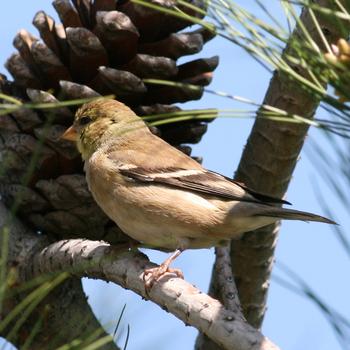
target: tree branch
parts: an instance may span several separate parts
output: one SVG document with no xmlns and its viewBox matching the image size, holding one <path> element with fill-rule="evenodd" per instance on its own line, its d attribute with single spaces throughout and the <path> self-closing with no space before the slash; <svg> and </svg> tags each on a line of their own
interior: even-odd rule
<svg viewBox="0 0 350 350">
<path fill-rule="evenodd" d="M 218 247 L 215 250 L 216 257 L 211 279 L 212 281 L 210 286 L 209 295 L 213 296 L 222 301 L 223 305 L 229 310 L 233 311 L 242 322 L 247 322 L 242 312 L 237 289 L 232 273 L 232 269 L 230 251 L 230 243 L 226 246 Z M 201 333 L 201 336 L 198 336 L 195 345 L 195 350 L 213 350 L 218 349 L 218 345 L 205 335 Z"/>
<path fill-rule="evenodd" d="M 33 339 L 32 348 L 47 348 L 48 344 L 52 345 L 53 340 L 66 343 L 86 333 L 91 333 L 100 327 L 87 303 L 78 278 L 84 276 L 101 279 L 114 282 L 137 293 L 143 297 L 148 298 L 186 323 L 195 327 L 206 334 L 211 339 L 225 349 L 246 350 L 278 350 L 275 345 L 245 321 L 237 304 L 234 312 L 226 309 L 216 300 L 203 293 L 193 286 L 181 279 L 167 277 L 155 284 L 148 295 L 145 291 L 142 275 L 145 268 L 149 268 L 154 266 L 144 255 L 138 252 L 125 252 L 121 255 L 117 248 L 106 243 L 81 239 L 60 241 L 50 245 L 46 238 L 32 233 L 15 218 L 9 219 L 9 214 L 6 208 L 0 203 L 0 228 L 8 227 L 10 231 L 9 252 L 8 266 L 18 270 L 18 282 L 22 283 L 31 279 L 36 276 L 63 271 L 70 271 L 73 277 L 58 287 L 50 295 L 32 315 L 23 326 L 18 337 L 10 340 L 17 346 L 21 347 L 30 333 L 35 320 L 46 311 L 44 333 L 40 333 Z M 19 300 L 15 299 L 6 303 L 7 307 L 4 311 L 4 316 L 10 312 Z M 116 349 L 116 345 L 112 342 L 101 349 L 107 350 Z M 232 286 L 230 290 L 225 289 L 226 294 L 235 290 Z M 60 337 L 57 339 L 57 329 L 60 329 Z M 71 320 L 62 324 L 62 319 Z M 80 319 L 82 314 L 87 319 Z M 1 336 L 7 337 L 5 331 Z M 48 313 L 47 305 L 51 306 Z"/>
<path fill-rule="evenodd" d="M 32 333 L 33 327 L 41 317 L 45 326 L 36 335 L 31 343 L 31 349 L 47 349 L 57 347 L 82 337 L 89 336 L 97 331 L 101 331 L 96 338 L 102 338 L 108 336 L 102 329 L 89 306 L 81 285 L 81 281 L 77 278 L 72 278 L 62 283 L 49 294 L 29 316 L 14 338 L 9 339 L 8 336 L 11 326 L 4 330 L 0 335 L 21 349 Z M 10 233 L 7 264 L 8 271 L 17 272 L 17 280 L 12 282 L 13 287 L 8 291 L 16 293 L 16 288 L 32 280 L 33 276 L 33 256 L 42 250 L 49 243 L 46 237 L 35 234 L 15 218 L 11 218 L 5 206 L 0 201 L 0 230 L 3 236 L 3 227 L 7 227 Z M 4 307 L 0 316 L 2 321 L 23 299 L 26 295 L 22 293 L 4 299 Z M 117 350 L 118 348 L 111 338 L 110 342 L 99 348 L 103 350 Z M 4 241 L 1 236 L 0 241 L 0 251 L 2 251 Z"/>
<path fill-rule="evenodd" d="M 243 182 L 255 191 L 282 198 L 287 189 L 306 135 L 309 127 L 305 124 L 279 123 L 257 117 L 242 156 L 235 178 Z M 266 308 L 266 302 L 270 276 L 274 259 L 274 250 L 277 240 L 280 222 L 245 234 L 242 239 L 231 243 L 231 260 L 233 267 L 233 273 L 238 289 L 243 312 L 249 323 L 257 328 L 261 327 Z M 320 101 L 309 92 L 300 88 L 300 84 L 290 79 L 284 72 L 276 71 L 271 80 L 263 104 L 273 106 L 292 114 L 296 114 L 308 118 L 312 118 Z M 316 13 L 317 18 L 321 28 L 328 42 L 334 43 L 340 37 L 345 27 L 334 22 L 330 23 L 327 18 Z M 324 45 L 308 10 L 304 8 L 301 15 L 300 19 L 310 36 L 320 48 L 324 50 Z M 286 57 L 293 49 L 291 43 L 296 40 L 304 40 L 300 28 L 296 27 L 283 54 L 283 58 L 288 61 Z M 201 349 L 220 349 L 209 342 L 206 342 L 204 335 L 200 334 L 196 344 L 201 344 Z M 328 0 L 314 0 L 314 4 L 323 7 L 331 7 L 332 2 Z M 214 292 L 218 289 L 215 285 L 217 280 L 213 275 L 210 288 L 216 298 L 221 296 Z M 307 77 L 307 73 L 294 64 L 289 64 L 295 71 Z M 225 264 L 221 256 L 217 255 L 216 264 Z"/>
<path fill-rule="evenodd" d="M 309 126 L 304 124 L 283 123 L 267 121 L 257 117 L 242 156 L 235 178 L 243 182 L 248 186 L 257 191 L 281 198 L 285 195 L 306 136 Z M 231 253 L 236 281 L 244 314 L 250 324 L 260 329 L 265 314 L 267 294 L 274 258 L 274 252 L 281 223 L 277 223 L 244 235 L 240 241 L 232 241 Z M 290 113 L 295 114 L 312 119 L 319 104 L 320 100 L 304 89 L 283 72 L 276 71 L 271 80 L 263 104 L 277 107 Z M 319 24 L 328 42 L 333 43 L 340 37 L 344 29 L 344 23 L 338 23 L 316 13 Z M 304 7 L 300 19 L 312 39 L 323 51 L 325 47 L 308 10 Z M 283 54 L 285 61 L 287 55 L 293 53 L 292 42 L 304 40 L 302 30 L 297 26 L 290 38 L 289 42 Z M 318 0 L 313 3 L 322 7 L 331 8 L 333 2 L 328 0 Z M 295 64 L 289 63 L 296 72 L 309 79 L 308 73 Z"/>
<path fill-rule="evenodd" d="M 34 257 L 33 264 L 35 274 L 69 270 L 76 276 L 97 278 L 117 283 L 124 288 L 132 290 L 144 298 L 148 298 L 167 311 L 171 313 L 188 325 L 192 325 L 205 334 L 224 349 L 247 350 L 270 350 L 279 348 L 251 326 L 236 313 L 225 309 L 220 302 L 203 293 L 192 285 L 182 279 L 166 276 L 152 287 L 151 291 L 147 294 L 144 287 L 143 274 L 144 269 L 156 266 L 149 262 L 148 258 L 142 253 L 134 251 L 118 253 L 117 247 L 111 246 L 107 243 L 100 241 L 93 241 L 80 239 L 57 242 L 47 247 Z"/>
</svg>

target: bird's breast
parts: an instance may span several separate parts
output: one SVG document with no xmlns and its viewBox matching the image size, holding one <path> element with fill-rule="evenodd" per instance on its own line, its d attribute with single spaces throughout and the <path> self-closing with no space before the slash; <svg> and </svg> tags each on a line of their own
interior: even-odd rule
<svg viewBox="0 0 350 350">
<path fill-rule="evenodd" d="M 204 197 L 195 193 L 165 186 L 158 184 L 139 183 L 122 175 L 111 167 L 106 165 L 101 159 L 97 158 L 86 164 L 85 171 L 90 190 L 95 200 L 105 213 L 127 234 L 135 239 L 151 246 L 173 249 L 178 248 L 182 241 L 187 240 L 187 248 L 204 248 L 213 246 L 222 239 L 221 235 L 215 235 L 215 229 L 220 221 L 221 210 L 214 204 Z"/>
<path fill-rule="evenodd" d="M 86 175 L 90 190 L 95 200 L 105 213 L 129 236 L 141 242 L 150 246 L 169 249 L 184 248 L 205 248 L 218 245 L 222 240 L 236 238 L 245 232 L 272 223 L 274 219 L 249 215 L 250 211 L 255 208 L 256 204 L 222 200 L 214 196 L 206 195 L 161 184 L 139 182 L 122 175 L 108 158 L 97 154 L 90 159 L 86 166 Z"/>
</svg>

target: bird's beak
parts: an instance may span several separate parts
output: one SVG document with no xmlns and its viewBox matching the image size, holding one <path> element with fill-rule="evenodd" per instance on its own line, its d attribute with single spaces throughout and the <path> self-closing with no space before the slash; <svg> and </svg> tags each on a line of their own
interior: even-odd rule
<svg viewBox="0 0 350 350">
<path fill-rule="evenodd" d="M 62 134 L 60 138 L 63 139 L 71 141 L 76 141 L 77 139 L 78 134 L 77 133 L 73 126 L 71 126 Z"/>
</svg>

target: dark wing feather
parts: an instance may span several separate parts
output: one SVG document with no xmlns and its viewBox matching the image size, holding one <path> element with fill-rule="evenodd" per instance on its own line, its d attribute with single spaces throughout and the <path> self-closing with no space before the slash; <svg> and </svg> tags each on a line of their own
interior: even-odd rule
<svg viewBox="0 0 350 350">
<path fill-rule="evenodd" d="M 173 168 L 153 169 L 147 169 L 139 167 L 137 167 L 130 169 L 119 169 L 121 174 L 136 181 L 147 183 L 161 184 L 214 196 L 230 200 L 237 200 L 246 202 L 250 202 L 270 204 L 274 203 L 289 204 L 289 203 L 283 200 L 257 193 L 249 189 L 240 183 L 225 177 L 217 173 L 205 170 L 196 174 L 181 176 L 176 176 L 176 173 L 186 172 L 186 169 Z M 169 174 L 169 176 L 165 176 L 161 174 Z"/>
<path fill-rule="evenodd" d="M 225 176 L 215 172 L 211 172 L 223 177 L 228 181 L 237 185 L 246 191 L 254 197 L 262 202 L 273 203 L 284 204 L 289 205 L 293 204 L 288 201 L 257 192 L 254 191 L 246 186 L 244 183 L 237 181 Z"/>
</svg>

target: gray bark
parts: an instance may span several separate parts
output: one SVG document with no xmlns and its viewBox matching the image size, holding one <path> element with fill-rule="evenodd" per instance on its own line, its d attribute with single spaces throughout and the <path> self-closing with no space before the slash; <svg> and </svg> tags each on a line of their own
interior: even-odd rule
<svg viewBox="0 0 350 350">
<path fill-rule="evenodd" d="M 246 144 L 236 173 L 234 178 L 244 183 L 249 187 L 258 192 L 281 198 L 285 195 L 306 136 L 309 126 L 305 124 L 296 124 L 275 122 L 260 118 L 259 113 Z M 233 271 L 244 316 L 253 327 L 260 328 L 266 311 L 266 303 L 270 277 L 274 260 L 274 250 L 277 243 L 280 222 L 245 234 L 242 239 L 231 243 L 231 260 Z M 276 71 L 273 76 L 264 99 L 263 104 L 276 107 L 289 113 L 298 115 L 312 119 L 320 101 L 308 91 L 302 88 L 299 83 L 292 81 L 284 72 Z M 329 43 L 335 43 L 344 32 L 344 27 L 316 14 L 322 30 Z M 303 9 L 300 19 L 311 37 L 323 51 L 324 45 L 307 9 Z M 221 349 L 200 333 L 197 339 L 196 350 Z M 305 40 L 299 27 L 296 27 L 283 54 L 285 61 L 287 54 L 291 54 L 293 49 L 290 43 L 294 40 Z M 329 7 L 332 2 L 328 0 L 317 0 L 312 2 L 320 6 Z M 306 78 L 308 74 L 295 64 L 290 63 L 291 67 Z M 215 292 L 217 279 L 212 277 L 210 290 Z M 213 295 L 221 300 L 220 295 L 214 293 Z"/>
<path fill-rule="evenodd" d="M 309 127 L 305 124 L 280 123 L 264 120 L 258 117 L 254 125 L 241 158 L 235 177 L 254 190 L 280 198 L 284 197 L 291 179 Z M 258 328 L 261 326 L 266 309 L 266 302 L 269 282 L 274 260 L 274 250 L 277 242 L 280 225 L 279 223 L 245 234 L 240 241 L 232 241 L 231 254 L 234 269 L 234 273 L 244 314 L 250 324 Z M 302 88 L 299 83 L 290 80 L 285 73 L 275 72 L 268 88 L 263 104 L 277 107 L 291 114 L 295 114 L 312 119 L 320 101 L 308 91 Z M 321 16 L 317 16 L 324 35 L 330 43 L 334 43 L 341 35 L 343 28 Z M 324 45 L 308 11 L 304 8 L 300 19 L 312 38 L 319 47 L 324 50 Z M 298 26 L 292 35 L 290 40 L 305 40 Z M 331 2 L 327 0 L 313 1 L 320 6 L 330 7 Z M 293 69 L 308 78 L 307 73 L 294 64 L 289 64 Z M 285 50 L 284 55 L 293 53 L 289 44 Z"/>
<path fill-rule="evenodd" d="M 41 318 L 43 326 L 34 338 L 29 349 L 52 349 L 72 341 L 78 338 L 83 339 L 99 329 L 101 330 L 99 338 L 107 336 L 92 312 L 82 288 L 80 279 L 75 277 L 65 281 L 57 287 L 46 297 L 40 303 L 30 315 L 16 334 L 11 339 L 7 336 L 22 313 L 4 330 L 0 334 L 18 348 L 22 347 L 30 335 L 36 322 Z M 15 218 L 11 218 L 5 206 L 0 201 L 0 233 L 4 234 L 3 228 L 7 227 L 9 234 L 8 257 L 7 262 L 8 270 L 17 279 L 11 281 L 12 289 L 10 285 L 7 291 L 11 292 L 31 281 L 35 275 L 33 262 L 36 255 L 49 243 L 46 237 L 33 233 Z M 22 293 L 5 298 L 0 316 L 0 320 L 4 319 L 28 294 Z M 112 341 L 100 348 L 104 350 L 115 350 L 119 348 Z M 0 251 L 2 251 L 4 242 L 1 236 L 0 243 Z"/>
<path fill-rule="evenodd" d="M 203 293 L 195 287 L 182 279 L 169 275 L 156 282 L 150 291 L 146 292 L 143 277 L 144 270 L 155 266 L 145 255 L 135 251 L 120 251 L 117 246 L 112 246 L 105 242 L 78 239 L 57 242 L 43 249 L 40 253 L 35 255 L 33 263 L 35 273 L 40 274 L 55 271 L 69 271 L 76 276 L 83 276 L 102 279 L 106 281 L 114 282 L 126 289 L 130 289 L 141 296 L 152 301 L 181 320 L 187 325 L 191 325 L 195 327 L 224 349 L 231 350 L 275 350 L 279 348 L 251 326 L 242 318 L 239 310 L 229 311 L 218 301 Z"/>
</svg>

